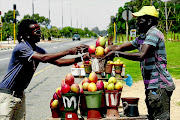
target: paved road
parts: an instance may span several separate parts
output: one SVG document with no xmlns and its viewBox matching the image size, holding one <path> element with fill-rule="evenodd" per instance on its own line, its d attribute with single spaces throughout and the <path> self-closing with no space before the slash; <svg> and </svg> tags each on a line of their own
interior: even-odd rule
<svg viewBox="0 0 180 120">
<path fill-rule="evenodd" d="M 70 70 L 71 66 L 63 67 L 59 67 L 46 63 L 47 64 L 41 63 L 40 63 L 34 77 L 33 77 L 31 82 L 28 87 L 25 91 L 26 97 L 26 120 L 44 120 L 50 117 L 51 115 L 50 106 L 49 104 L 57 87 L 60 87 L 61 81 L 65 78 L 66 74 L 71 72 Z M 39 43 L 38 46 L 40 46 L 46 49 L 48 53 L 52 53 L 60 51 L 82 44 L 86 44 L 88 45 L 95 44 L 95 40 L 89 39 L 85 39 L 87 40 L 77 41 L 55 42 L 49 43 Z M 0 81 L 3 78 L 6 72 L 8 63 L 11 55 L 12 50 L 8 50 L 6 51 L 1 51 L 0 54 Z M 80 83 L 82 79 L 76 78 L 75 81 L 76 83 Z M 76 57 L 74 56 L 67 56 L 70 57 Z"/>
</svg>

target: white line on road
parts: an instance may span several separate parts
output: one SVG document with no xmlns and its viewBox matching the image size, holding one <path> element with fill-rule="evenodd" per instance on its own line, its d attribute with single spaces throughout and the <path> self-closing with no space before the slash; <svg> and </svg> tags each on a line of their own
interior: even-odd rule
<svg viewBox="0 0 180 120">
<path fill-rule="evenodd" d="M 0 59 L 0 61 L 6 60 L 10 58 L 3 58 L 5 59 Z"/>
</svg>

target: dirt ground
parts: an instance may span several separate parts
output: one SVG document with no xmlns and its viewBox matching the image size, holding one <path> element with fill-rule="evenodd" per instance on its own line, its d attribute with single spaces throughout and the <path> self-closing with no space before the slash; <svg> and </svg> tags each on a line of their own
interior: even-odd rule
<svg viewBox="0 0 180 120">
<path fill-rule="evenodd" d="M 137 81 L 139 82 L 133 83 L 134 84 L 130 87 L 126 85 L 124 85 L 121 97 L 138 97 L 139 99 L 138 107 L 140 116 L 141 115 L 147 115 L 147 110 L 146 105 L 144 99 L 145 101 L 145 93 L 143 81 Z M 179 120 L 180 118 L 180 112 L 179 114 L 180 109 L 180 105 L 176 104 L 179 102 L 180 102 L 180 79 L 174 79 L 174 81 L 176 88 L 173 93 L 172 97 L 171 98 L 171 120 Z"/>
</svg>

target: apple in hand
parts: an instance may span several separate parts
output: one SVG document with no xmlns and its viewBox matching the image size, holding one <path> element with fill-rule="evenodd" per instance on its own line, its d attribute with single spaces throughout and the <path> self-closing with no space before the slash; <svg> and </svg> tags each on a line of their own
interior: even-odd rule
<svg viewBox="0 0 180 120">
<path fill-rule="evenodd" d="M 89 83 L 88 88 L 89 93 L 90 92 L 94 92 L 98 90 L 97 89 L 96 84 L 92 82 L 93 83 Z"/>
<path fill-rule="evenodd" d="M 88 49 L 89 54 L 94 54 L 96 50 L 96 49 L 94 45 L 90 45 Z"/>
<path fill-rule="evenodd" d="M 95 55 L 104 55 L 104 48 L 100 46 L 99 46 L 96 48 Z"/>
<path fill-rule="evenodd" d="M 71 89 L 70 85 L 68 84 L 64 84 L 66 85 L 62 86 L 61 91 L 63 94 L 68 93 Z"/>
<path fill-rule="evenodd" d="M 59 87 L 56 89 L 56 93 L 59 98 L 63 97 L 61 95 L 61 87 Z"/>
<path fill-rule="evenodd" d="M 96 83 L 98 80 L 98 78 L 95 72 L 91 72 L 89 76 L 89 83 L 94 82 L 92 83 Z"/>
<path fill-rule="evenodd" d="M 74 83 L 74 76 L 70 73 L 68 73 L 65 78 L 65 83 L 71 85 Z"/>
<path fill-rule="evenodd" d="M 103 81 L 99 80 L 100 81 L 97 81 L 96 85 L 98 90 L 103 90 L 104 89 L 104 85 Z"/>
<path fill-rule="evenodd" d="M 85 82 L 89 82 L 89 78 L 87 77 L 85 77 L 82 81 L 82 86 Z"/>
<path fill-rule="evenodd" d="M 71 91 L 74 93 L 79 93 L 80 89 L 78 84 L 76 83 L 75 83 L 71 85 Z"/>
<path fill-rule="evenodd" d="M 83 90 L 88 90 L 88 87 L 89 83 L 87 82 L 86 81 L 83 85 Z"/>
<path fill-rule="evenodd" d="M 115 89 L 118 90 L 122 90 L 123 86 L 122 82 L 117 82 L 115 85 Z"/>
</svg>

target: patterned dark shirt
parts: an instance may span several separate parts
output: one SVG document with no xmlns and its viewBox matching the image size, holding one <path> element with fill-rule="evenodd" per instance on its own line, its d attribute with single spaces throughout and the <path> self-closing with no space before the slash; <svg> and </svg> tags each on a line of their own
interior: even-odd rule
<svg viewBox="0 0 180 120">
<path fill-rule="evenodd" d="M 141 36 L 136 38 L 135 40 L 131 41 L 132 45 L 134 46 L 139 50 L 140 50 L 143 44 L 148 44 L 154 46 L 154 48 L 150 53 L 149 57 L 140 62 L 141 70 L 145 86 L 145 89 L 152 89 L 165 88 L 166 86 L 170 86 L 174 85 L 173 81 L 171 76 L 166 68 L 167 63 L 166 52 L 165 46 L 164 37 L 163 33 L 156 28 L 156 26 L 152 26 L 148 31 L 145 36 L 144 40 L 140 38 L 142 37 Z"/>
<path fill-rule="evenodd" d="M 45 50 L 37 46 L 36 45 L 36 50 L 33 50 L 29 43 L 24 41 L 18 43 L 15 47 L 13 51 L 12 56 L 10 60 L 7 73 L 3 80 L 0 83 L 0 88 L 11 89 L 9 90 L 20 91 L 24 91 L 25 88 L 27 88 L 39 63 L 39 61 L 35 60 L 31 60 L 31 58 L 35 52 L 41 53 L 42 54 L 46 53 Z"/>
</svg>

